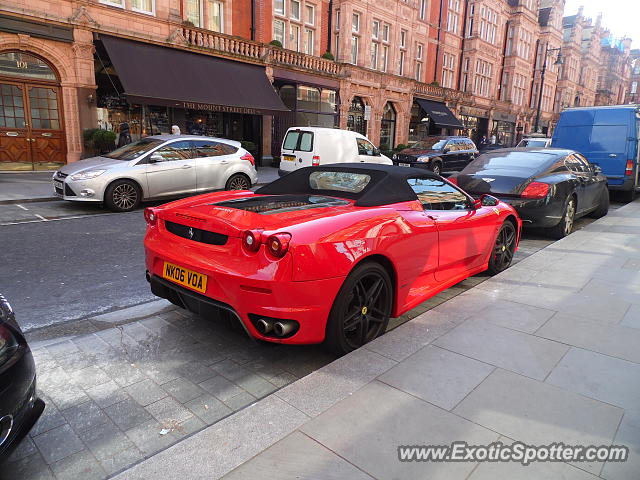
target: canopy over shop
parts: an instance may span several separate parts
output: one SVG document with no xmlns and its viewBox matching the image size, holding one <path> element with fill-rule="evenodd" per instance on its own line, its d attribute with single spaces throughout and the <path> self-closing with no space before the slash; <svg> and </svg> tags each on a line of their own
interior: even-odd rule
<svg viewBox="0 0 640 480">
<path fill-rule="evenodd" d="M 409 130 L 409 141 L 417 141 L 429 135 L 451 134 L 464 127 L 460 121 L 447 106 L 445 103 L 415 97 L 411 112 L 411 118 Z"/>
<path fill-rule="evenodd" d="M 109 36 L 99 36 L 96 51 L 99 116 L 100 126 L 118 132 L 121 122 L 128 122 L 133 140 L 139 136 L 169 133 L 173 124 L 178 125 L 183 133 L 216 136 L 253 143 L 253 153 L 260 155 L 262 120 L 262 115 L 288 111 L 269 81 L 263 67 L 181 50 L 142 43 Z"/>
</svg>

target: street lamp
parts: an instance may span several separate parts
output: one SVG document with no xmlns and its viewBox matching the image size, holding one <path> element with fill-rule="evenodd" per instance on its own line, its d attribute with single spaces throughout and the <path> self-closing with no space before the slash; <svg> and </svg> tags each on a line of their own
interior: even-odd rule
<svg viewBox="0 0 640 480">
<path fill-rule="evenodd" d="M 539 89 L 537 103 L 537 109 L 535 123 L 534 128 L 536 133 L 540 133 L 539 130 L 539 124 L 541 109 L 541 104 L 544 81 L 547 63 L 547 57 L 553 54 L 557 53 L 557 57 L 553 65 L 562 65 L 563 63 L 561 52 L 561 48 L 548 48 L 548 43 L 545 48 Z"/>
</svg>

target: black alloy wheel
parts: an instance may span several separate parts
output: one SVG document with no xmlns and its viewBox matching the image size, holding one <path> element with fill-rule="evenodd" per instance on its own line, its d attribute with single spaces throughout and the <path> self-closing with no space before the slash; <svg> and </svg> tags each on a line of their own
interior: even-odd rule
<svg viewBox="0 0 640 480">
<path fill-rule="evenodd" d="M 442 170 L 442 167 L 440 162 L 438 161 L 433 161 L 432 164 L 431 168 L 432 172 L 438 175 L 440 175 Z"/>
<path fill-rule="evenodd" d="M 498 233 L 489 262 L 488 270 L 493 275 L 497 274 L 507 269 L 511 264 L 514 256 L 516 245 L 516 229 L 511 221 L 507 220 L 503 224 Z"/>
<path fill-rule="evenodd" d="M 345 354 L 369 342 L 385 332 L 388 324 L 392 306 L 392 283 L 388 273 L 382 266 L 376 263 L 364 263 L 355 268 L 345 281 L 337 296 L 329 316 L 326 333 L 325 343 L 330 350 L 339 355 Z"/>
<path fill-rule="evenodd" d="M 133 182 L 129 180 L 118 180 L 109 185 L 105 193 L 105 203 L 110 210 L 117 212 L 129 212 L 140 206 L 142 194 L 138 186 Z"/>
<path fill-rule="evenodd" d="M 235 174 L 230 177 L 225 186 L 225 190 L 247 190 L 251 188 L 251 184 L 249 179 L 245 175 L 241 174 Z"/>
</svg>

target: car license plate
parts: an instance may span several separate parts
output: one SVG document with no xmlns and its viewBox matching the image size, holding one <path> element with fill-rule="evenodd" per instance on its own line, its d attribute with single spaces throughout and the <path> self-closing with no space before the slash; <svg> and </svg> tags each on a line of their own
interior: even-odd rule
<svg viewBox="0 0 640 480">
<path fill-rule="evenodd" d="M 53 183 L 55 188 L 62 189 L 63 189 L 63 183 L 59 181 L 54 180 Z"/>
<path fill-rule="evenodd" d="M 206 293 L 207 280 L 207 276 L 173 264 L 168 262 L 164 262 L 163 273 L 164 278 L 178 284 L 192 289 L 202 293 Z"/>
<path fill-rule="evenodd" d="M 410 167 L 411 165 L 407 163 L 400 163 L 397 165 L 404 167 Z"/>
<path fill-rule="evenodd" d="M 283 155 L 283 159 L 286 161 L 292 161 L 292 162 L 296 160 L 296 157 L 291 155 Z"/>
</svg>

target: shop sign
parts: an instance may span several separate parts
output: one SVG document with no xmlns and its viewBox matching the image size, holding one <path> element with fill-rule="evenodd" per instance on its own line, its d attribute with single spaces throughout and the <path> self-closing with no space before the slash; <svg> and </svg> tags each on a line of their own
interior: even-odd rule
<svg viewBox="0 0 640 480">
<path fill-rule="evenodd" d="M 365 105 L 364 110 L 364 119 L 365 121 L 369 121 L 371 118 L 371 106 L 369 105 Z"/>
<path fill-rule="evenodd" d="M 208 104 L 201 103 L 187 102 L 183 102 L 183 108 L 187 109 L 196 110 L 210 111 L 232 113 L 247 114 L 256 115 L 260 114 L 260 111 L 252 108 L 244 107 L 229 106 Z"/>
<path fill-rule="evenodd" d="M 477 108 L 465 106 L 461 106 L 460 109 L 460 113 L 464 115 L 474 116 L 476 117 L 483 118 L 487 118 L 488 116 L 487 112 L 484 110 Z"/>
</svg>

